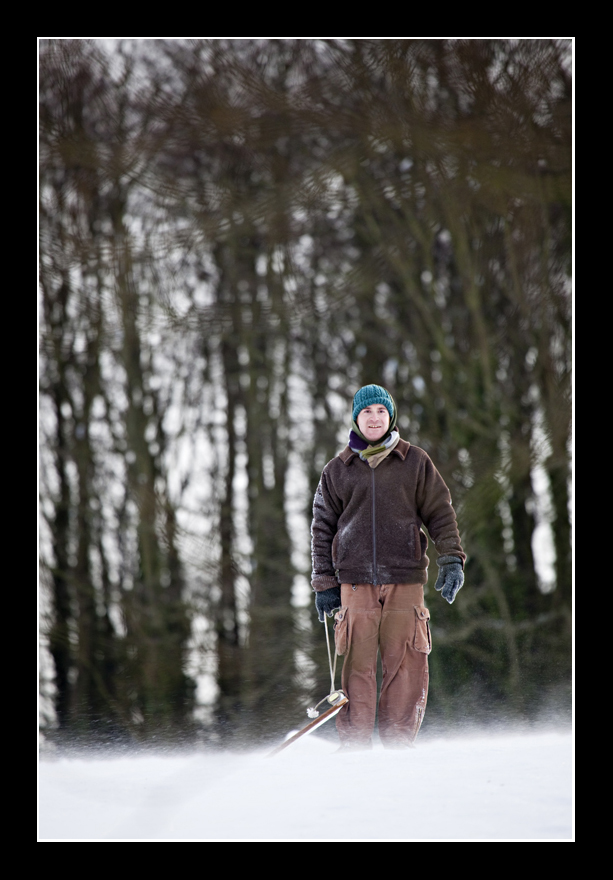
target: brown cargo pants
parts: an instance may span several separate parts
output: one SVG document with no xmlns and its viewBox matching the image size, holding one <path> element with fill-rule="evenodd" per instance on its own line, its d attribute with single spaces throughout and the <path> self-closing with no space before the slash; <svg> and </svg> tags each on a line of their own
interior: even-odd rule
<svg viewBox="0 0 613 880">
<path fill-rule="evenodd" d="M 382 681 L 378 707 L 378 728 L 381 741 L 387 747 L 411 746 L 417 736 L 425 711 L 429 681 L 428 658 L 431 648 L 429 612 L 424 605 L 422 584 L 387 584 L 376 586 L 368 584 L 341 584 L 341 609 L 335 615 L 335 642 L 338 653 L 344 655 L 342 686 L 350 701 L 337 715 L 337 728 L 341 745 L 370 747 L 377 714 L 377 654 L 381 655 Z"/>
</svg>

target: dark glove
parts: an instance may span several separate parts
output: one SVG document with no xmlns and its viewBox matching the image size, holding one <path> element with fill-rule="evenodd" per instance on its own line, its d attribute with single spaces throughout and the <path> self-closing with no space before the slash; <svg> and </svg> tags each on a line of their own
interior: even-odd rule
<svg viewBox="0 0 613 880">
<path fill-rule="evenodd" d="M 442 591 L 442 596 L 451 604 L 454 600 L 457 594 L 464 582 L 464 576 L 461 559 L 454 556 L 440 556 L 437 561 L 439 568 L 439 572 L 435 587 L 436 591 Z"/>
<path fill-rule="evenodd" d="M 325 615 L 332 617 L 335 610 L 341 607 L 341 592 L 340 587 L 334 587 L 324 591 L 316 592 L 315 597 L 315 604 L 320 622 L 325 622 Z"/>
</svg>

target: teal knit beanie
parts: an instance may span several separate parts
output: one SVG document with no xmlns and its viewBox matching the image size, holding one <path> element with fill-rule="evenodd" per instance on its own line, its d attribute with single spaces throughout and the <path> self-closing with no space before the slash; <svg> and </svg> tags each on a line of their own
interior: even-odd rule
<svg viewBox="0 0 613 880">
<path fill-rule="evenodd" d="M 384 405 L 389 413 L 391 423 L 395 422 L 396 408 L 392 397 L 386 389 L 376 384 L 372 384 L 361 387 L 356 393 L 353 400 L 352 419 L 355 422 L 360 412 L 366 407 L 378 404 Z"/>
</svg>

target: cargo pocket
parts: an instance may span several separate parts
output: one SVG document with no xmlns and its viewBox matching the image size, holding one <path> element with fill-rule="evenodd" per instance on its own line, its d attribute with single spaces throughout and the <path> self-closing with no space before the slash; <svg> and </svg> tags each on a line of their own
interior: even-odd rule
<svg viewBox="0 0 613 880">
<path fill-rule="evenodd" d="M 348 647 L 348 608 L 344 605 L 336 613 L 334 619 L 334 634 L 335 646 L 337 654 L 341 656 L 347 653 Z"/>
<path fill-rule="evenodd" d="M 429 609 L 422 605 L 415 605 L 414 607 L 416 616 L 415 633 L 413 648 L 422 653 L 429 654 L 432 648 L 431 635 L 429 623 L 430 617 Z"/>
</svg>

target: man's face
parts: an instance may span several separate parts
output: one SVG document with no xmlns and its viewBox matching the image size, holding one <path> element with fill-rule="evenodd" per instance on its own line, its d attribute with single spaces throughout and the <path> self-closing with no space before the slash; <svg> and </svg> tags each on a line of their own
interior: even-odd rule
<svg viewBox="0 0 613 880">
<path fill-rule="evenodd" d="M 357 425 L 363 435 L 369 443 L 376 441 L 383 437 L 387 431 L 390 423 L 390 416 L 386 407 L 380 404 L 376 404 L 362 409 L 357 418 Z"/>
</svg>

